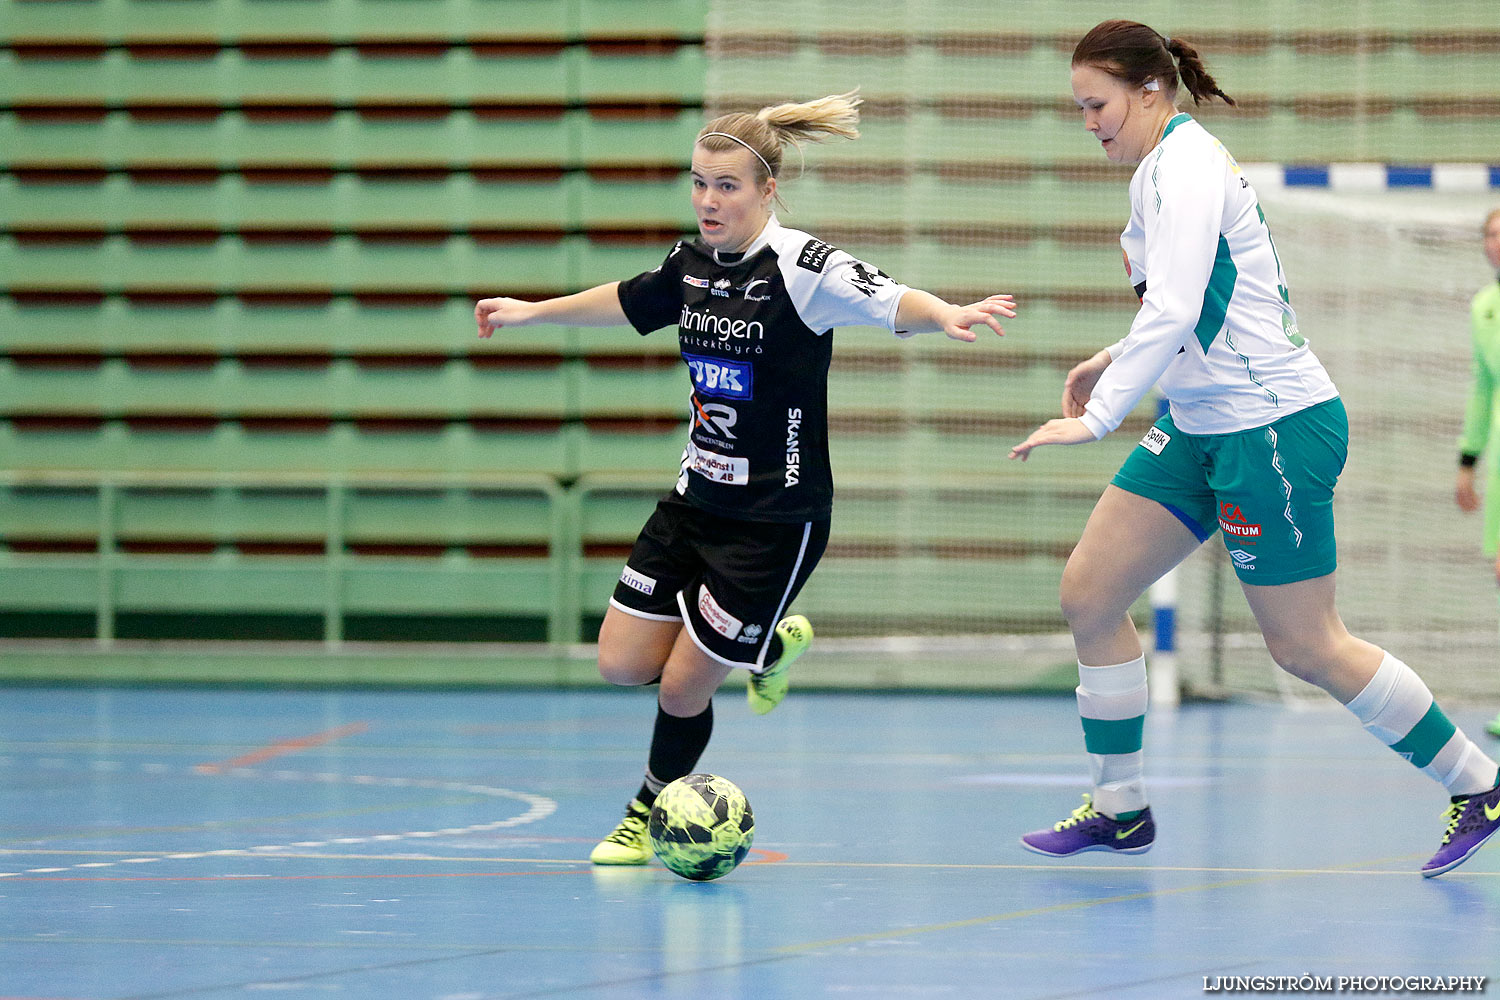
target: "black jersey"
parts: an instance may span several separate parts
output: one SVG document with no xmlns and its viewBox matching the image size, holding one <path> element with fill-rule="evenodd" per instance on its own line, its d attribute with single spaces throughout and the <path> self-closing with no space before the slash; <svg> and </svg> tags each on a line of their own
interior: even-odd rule
<svg viewBox="0 0 1500 1000">
<path fill-rule="evenodd" d="M 832 348 L 831 328 L 843 325 L 880 325 L 894 330 L 899 299 L 908 289 L 876 268 L 801 231 L 783 228 L 774 217 L 744 254 L 718 253 L 696 240 L 676 243 L 661 267 L 620 283 L 619 300 L 631 324 L 643 334 L 677 323 L 681 353 L 691 379 L 691 429 L 676 490 L 691 503 L 724 516 L 761 521 L 800 521 L 829 517 L 832 504 L 832 481 L 827 438 L 827 378 Z"/>
</svg>

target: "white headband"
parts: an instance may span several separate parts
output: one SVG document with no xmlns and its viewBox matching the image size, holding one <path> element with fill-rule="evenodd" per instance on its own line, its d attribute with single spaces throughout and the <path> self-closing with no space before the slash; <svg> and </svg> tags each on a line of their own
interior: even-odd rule
<svg viewBox="0 0 1500 1000">
<path fill-rule="evenodd" d="M 730 134 L 716 131 L 705 133 L 699 137 L 700 140 L 711 136 L 718 136 L 727 138 L 743 146 L 750 151 L 760 160 L 767 170 L 768 176 L 774 177 L 774 172 L 764 157 L 756 150 L 742 139 Z"/>
</svg>

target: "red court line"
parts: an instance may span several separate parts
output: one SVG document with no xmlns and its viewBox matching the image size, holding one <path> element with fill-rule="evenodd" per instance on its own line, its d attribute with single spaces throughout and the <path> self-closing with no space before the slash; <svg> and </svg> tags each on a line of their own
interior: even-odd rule
<svg viewBox="0 0 1500 1000">
<path fill-rule="evenodd" d="M 275 757 L 331 742 L 347 736 L 366 731 L 370 727 L 364 722 L 355 722 L 304 737 L 280 741 L 236 758 L 222 762 L 197 765 L 195 769 L 202 773 L 215 773 L 225 769 L 253 766 Z"/>
</svg>

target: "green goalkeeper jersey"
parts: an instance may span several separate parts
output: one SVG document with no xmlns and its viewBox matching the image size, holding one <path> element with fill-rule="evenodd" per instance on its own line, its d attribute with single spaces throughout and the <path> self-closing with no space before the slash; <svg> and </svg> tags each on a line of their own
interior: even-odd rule
<svg viewBox="0 0 1500 1000">
<path fill-rule="evenodd" d="M 1500 281 L 1488 285 L 1473 298 L 1471 310 L 1473 345 L 1472 379 L 1459 446 L 1460 454 L 1484 455 L 1489 480 L 1485 493 L 1485 525 L 1484 544 L 1487 555 L 1495 556 L 1500 533 L 1500 425 L 1500 354 Z"/>
</svg>

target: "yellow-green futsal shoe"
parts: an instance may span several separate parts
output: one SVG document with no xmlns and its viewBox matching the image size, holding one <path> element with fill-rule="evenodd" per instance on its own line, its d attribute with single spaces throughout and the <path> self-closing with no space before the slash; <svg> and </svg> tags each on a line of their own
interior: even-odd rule
<svg viewBox="0 0 1500 1000">
<path fill-rule="evenodd" d="M 653 855 L 648 839 L 647 828 L 649 809 L 638 799 L 633 799 L 628 805 L 625 817 L 607 837 L 595 846 L 590 855 L 590 861 L 597 865 L 645 865 Z"/>
<path fill-rule="evenodd" d="M 813 638 L 813 630 L 807 618 L 801 615 L 792 615 L 779 622 L 775 630 L 782 640 L 783 651 L 779 659 L 759 672 L 750 674 L 747 685 L 747 695 L 749 706 L 754 713 L 760 715 L 768 713 L 783 700 L 789 688 L 789 667 L 810 645 Z"/>
</svg>

